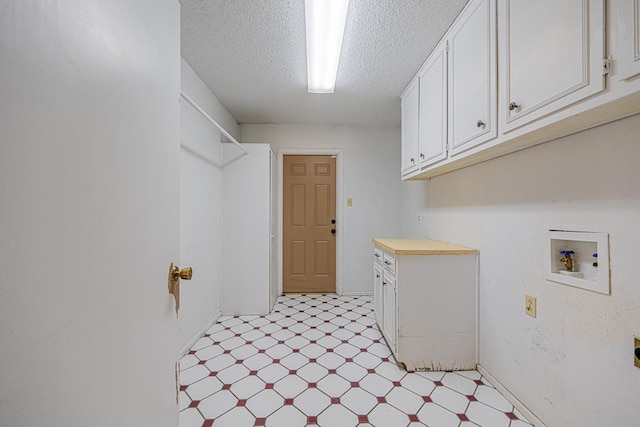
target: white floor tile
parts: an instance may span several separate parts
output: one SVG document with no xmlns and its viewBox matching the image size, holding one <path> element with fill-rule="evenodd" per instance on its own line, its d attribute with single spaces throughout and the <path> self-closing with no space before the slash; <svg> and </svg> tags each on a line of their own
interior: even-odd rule
<svg viewBox="0 0 640 427">
<path fill-rule="evenodd" d="M 410 422 L 407 414 L 388 404 L 378 404 L 371 412 L 368 416 L 369 423 L 375 427 L 398 426 L 406 426 Z"/>
<path fill-rule="evenodd" d="M 296 397 L 295 396 L 293 405 L 303 413 L 309 416 L 317 416 L 331 404 L 330 398 L 316 388 L 309 388 Z"/>
<path fill-rule="evenodd" d="M 502 412 L 478 402 L 471 402 L 468 410 L 466 414 L 470 421 L 474 422 L 479 425 L 497 427 L 509 427 L 511 420 Z"/>
</svg>

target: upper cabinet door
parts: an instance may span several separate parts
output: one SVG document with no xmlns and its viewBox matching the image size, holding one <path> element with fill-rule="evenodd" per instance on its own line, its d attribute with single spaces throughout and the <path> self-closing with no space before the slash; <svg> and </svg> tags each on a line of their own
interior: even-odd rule
<svg viewBox="0 0 640 427">
<path fill-rule="evenodd" d="M 418 168 L 418 148 L 419 104 L 419 80 L 415 79 L 406 90 L 401 99 L 401 150 L 402 154 L 401 166 L 403 175 L 407 174 Z"/>
<path fill-rule="evenodd" d="M 446 44 L 443 43 L 436 47 L 419 75 L 420 87 L 419 106 L 419 148 L 420 166 L 427 166 L 447 158 L 447 73 Z"/>
<path fill-rule="evenodd" d="M 501 84 L 499 107 L 502 133 L 510 131 L 604 90 L 603 62 L 604 58 L 604 0 L 500 0 L 499 13 L 500 66 Z"/>
<path fill-rule="evenodd" d="M 617 11 L 617 25 L 611 30 L 616 32 L 618 64 L 620 80 L 624 80 L 629 79 L 640 75 L 640 0 L 632 0 L 630 1 L 620 1 L 616 3 Z"/>
<path fill-rule="evenodd" d="M 497 136 L 497 102 L 496 15 L 496 0 L 481 0 L 471 4 L 463 13 L 449 35 L 448 71 L 449 101 L 449 140 L 450 154 L 454 155 L 485 142 Z"/>
</svg>

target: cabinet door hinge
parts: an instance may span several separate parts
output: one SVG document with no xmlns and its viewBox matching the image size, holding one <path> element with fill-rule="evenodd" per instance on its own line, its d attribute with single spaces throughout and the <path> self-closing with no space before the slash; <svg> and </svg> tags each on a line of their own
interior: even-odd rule
<svg viewBox="0 0 640 427">
<path fill-rule="evenodd" d="M 611 68 L 611 59 L 607 58 L 606 57 L 603 61 L 602 68 L 603 66 L 602 72 L 603 76 L 607 76 L 610 72 Z"/>
</svg>

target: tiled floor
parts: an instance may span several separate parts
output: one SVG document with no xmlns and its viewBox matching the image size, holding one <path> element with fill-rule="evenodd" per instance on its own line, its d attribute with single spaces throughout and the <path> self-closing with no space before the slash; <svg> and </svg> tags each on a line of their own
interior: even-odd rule
<svg viewBox="0 0 640 427">
<path fill-rule="evenodd" d="M 458 427 L 476 426 L 493 427 L 518 427 L 531 425 L 478 371 L 453 372 L 407 373 L 397 366 L 373 318 L 371 296 L 339 297 L 335 295 L 298 295 L 279 298 L 272 313 L 266 316 L 222 316 L 181 360 L 180 387 L 180 427 L 216 426 L 248 427 L 253 426 L 286 427 L 318 426 L 335 427 L 397 427 L 401 426 Z"/>
</svg>

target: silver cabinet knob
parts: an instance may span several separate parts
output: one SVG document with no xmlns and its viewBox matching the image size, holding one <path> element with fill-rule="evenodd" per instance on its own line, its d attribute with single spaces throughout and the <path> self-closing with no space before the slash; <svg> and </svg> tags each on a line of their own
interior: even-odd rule
<svg viewBox="0 0 640 427">
<path fill-rule="evenodd" d="M 485 128 L 486 124 L 481 120 L 478 120 L 476 126 L 479 128 Z"/>
<path fill-rule="evenodd" d="M 413 158 L 410 159 L 410 160 L 412 164 L 415 163 L 415 159 Z"/>
<path fill-rule="evenodd" d="M 420 153 L 420 156 L 423 160 L 425 157 L 424 153 Z"/>
<path fill-rule="evenodd" d="M 518 109 L 520 106 L 515 102 L 511 102 L 509 105 L 509 110 L 512 111 Z"/>
</svg>

